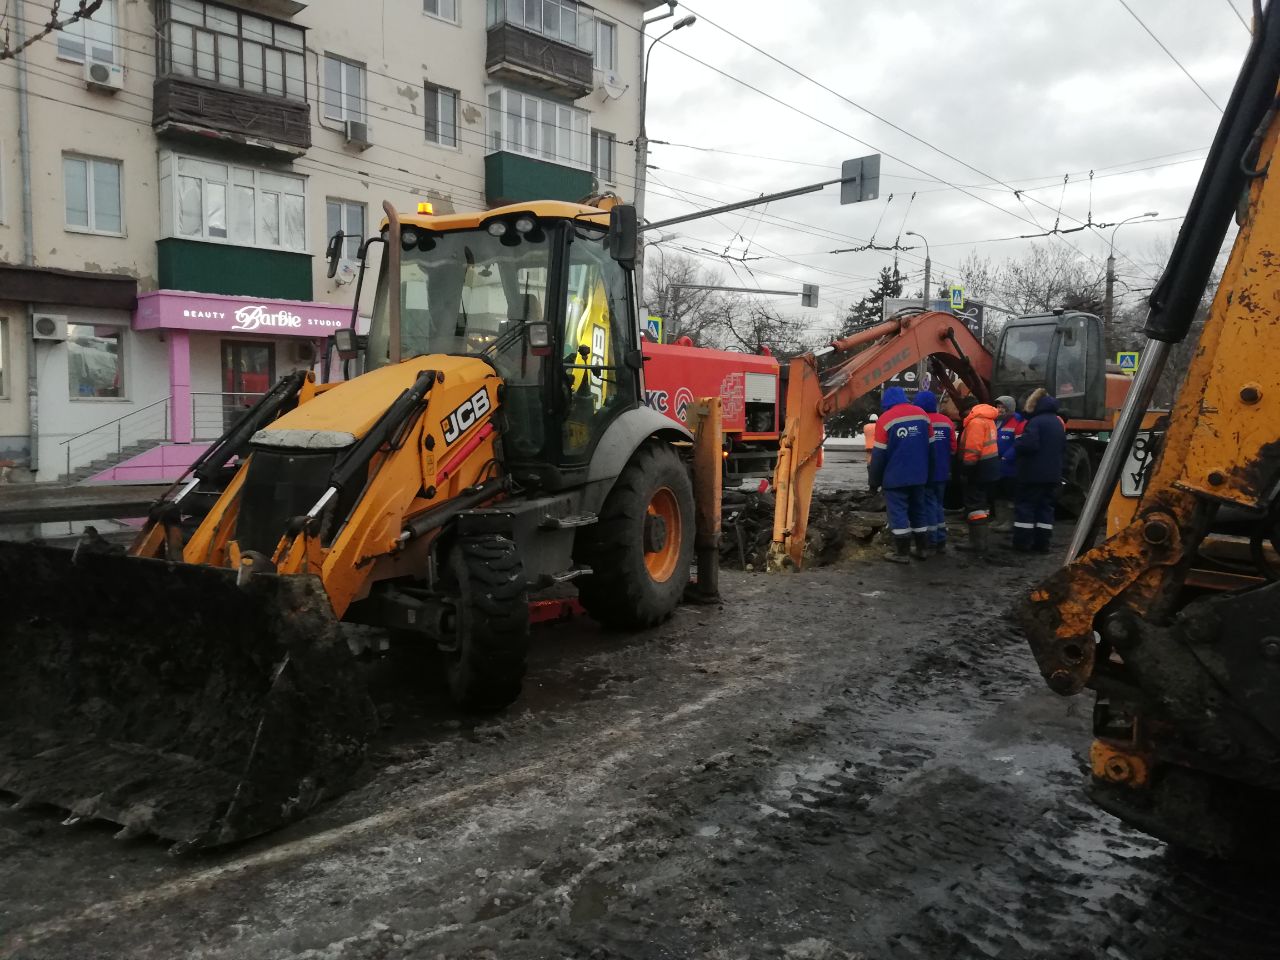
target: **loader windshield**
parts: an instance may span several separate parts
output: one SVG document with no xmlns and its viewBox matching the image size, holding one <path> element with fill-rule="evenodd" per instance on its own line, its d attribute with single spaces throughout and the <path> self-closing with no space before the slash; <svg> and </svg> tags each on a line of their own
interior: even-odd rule
<svg viewBox="0 0 1280 960">
<path fill-rule="evenodd" d="M 547 231 L 539 230 L 523 235 L 513 232 L 498 238 L 481 229 L 433 233 L 409 226 L 402 231 L 401 300 L 401 338 L 403 358 L 431 354 L 480 354 L 514 325 L 544 320 L 551 245 Z M 385 266 L 380 276 L 369 335 L 368 364 L 370 369 L 388 364 L 390 340 L 388 277 Z M 498 354 L 499 366 L 525 367 L 523 337 L 508 338 L 509 347 Z"/>
</svg>

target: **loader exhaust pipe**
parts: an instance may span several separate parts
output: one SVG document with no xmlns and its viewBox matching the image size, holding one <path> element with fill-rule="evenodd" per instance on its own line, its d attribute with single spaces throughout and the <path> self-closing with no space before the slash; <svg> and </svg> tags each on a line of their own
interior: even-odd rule
<svg viewBox="0 0 1280 960">
<path fill-rule="evenodd" d="M 390 274 L 387 285 L 389 330 L 389 364 L 399 364 L 402 359 L 401 321 L 401 262 L 402 254 L 400 218 L 396 209 L 390 201 L 383 201 L 383 209 L 388 221 L 387 268 Z"/>
</svg>

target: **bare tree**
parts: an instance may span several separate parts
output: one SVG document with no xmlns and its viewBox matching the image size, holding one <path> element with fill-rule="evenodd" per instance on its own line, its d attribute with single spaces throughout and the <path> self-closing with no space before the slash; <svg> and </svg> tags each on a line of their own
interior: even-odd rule
<svg viewBox="0 0 1280 960">
<path fill-rule="evenodd" d="M 790 356 L 804 352 L 814 345 L 806 332 L 806 327 L 802 322 L 781 316 L 773 307 L 759 300 L 738 299 L 728 304 L 724 317 L 724 326 L 727 333 L 728 345 L 749 352 L 756 352 L 766 346 L 775 356 Z"/>
<path fill-rule="evenodd" d="M 649 308 L 664 320 L 664 335 L 669 341 L 681 336 L 689 336 L 699 346 L 719 346 L 724 332 L 726 312 L 733 299 L 722 292 L 690 288 L 688 284 L 715 285 L 724 283 L 718 272 L 705 268 L 693 256 L 665 251 L 659 256 L 646 259 L 645 294 Z"/>
<path fill-rule="evenodd" d="M 0 17 L 0 61 L 15 58 L 28 47 L 54 32 L 83 19 L 89 19 L 100 7 L 104 0 L 78 0 L 73 11 L 65 15 L 61 13 L 62 0 L 50 0 L 50 12 L 47 20 L 43 21 L 39 29 L 16 46 L 12 44 L 10 25 L 7 21 L 7 17 Z"/>
</svg>

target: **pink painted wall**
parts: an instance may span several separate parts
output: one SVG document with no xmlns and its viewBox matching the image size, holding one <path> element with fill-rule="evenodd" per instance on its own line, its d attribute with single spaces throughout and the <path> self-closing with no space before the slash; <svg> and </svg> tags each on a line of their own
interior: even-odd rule
<svg viewBox="0 0 1280 960">
<path fill-rule="evenodd" d="M 87 479 L 87 483 L 115 482 L 120 483 L 149 483 L 176 480 L 200 456 L 210 447 L 210 443 L 192 443 L 182 444 L 173 443 L 157 446 Z"/>
</svg>

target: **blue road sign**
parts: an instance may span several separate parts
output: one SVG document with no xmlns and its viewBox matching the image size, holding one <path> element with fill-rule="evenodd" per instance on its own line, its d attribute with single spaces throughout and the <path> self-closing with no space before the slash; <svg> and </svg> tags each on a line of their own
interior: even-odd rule
<svg viewBox="0 0 1280 960">
<path fill-rule="evenodd" d="M 663 319 L 655 316 L 649 316 L 646 321 L 645 330 L 647 336 L 653 341 L 657 343 L 662 343 L 663 327 Z"/>
</svg>

